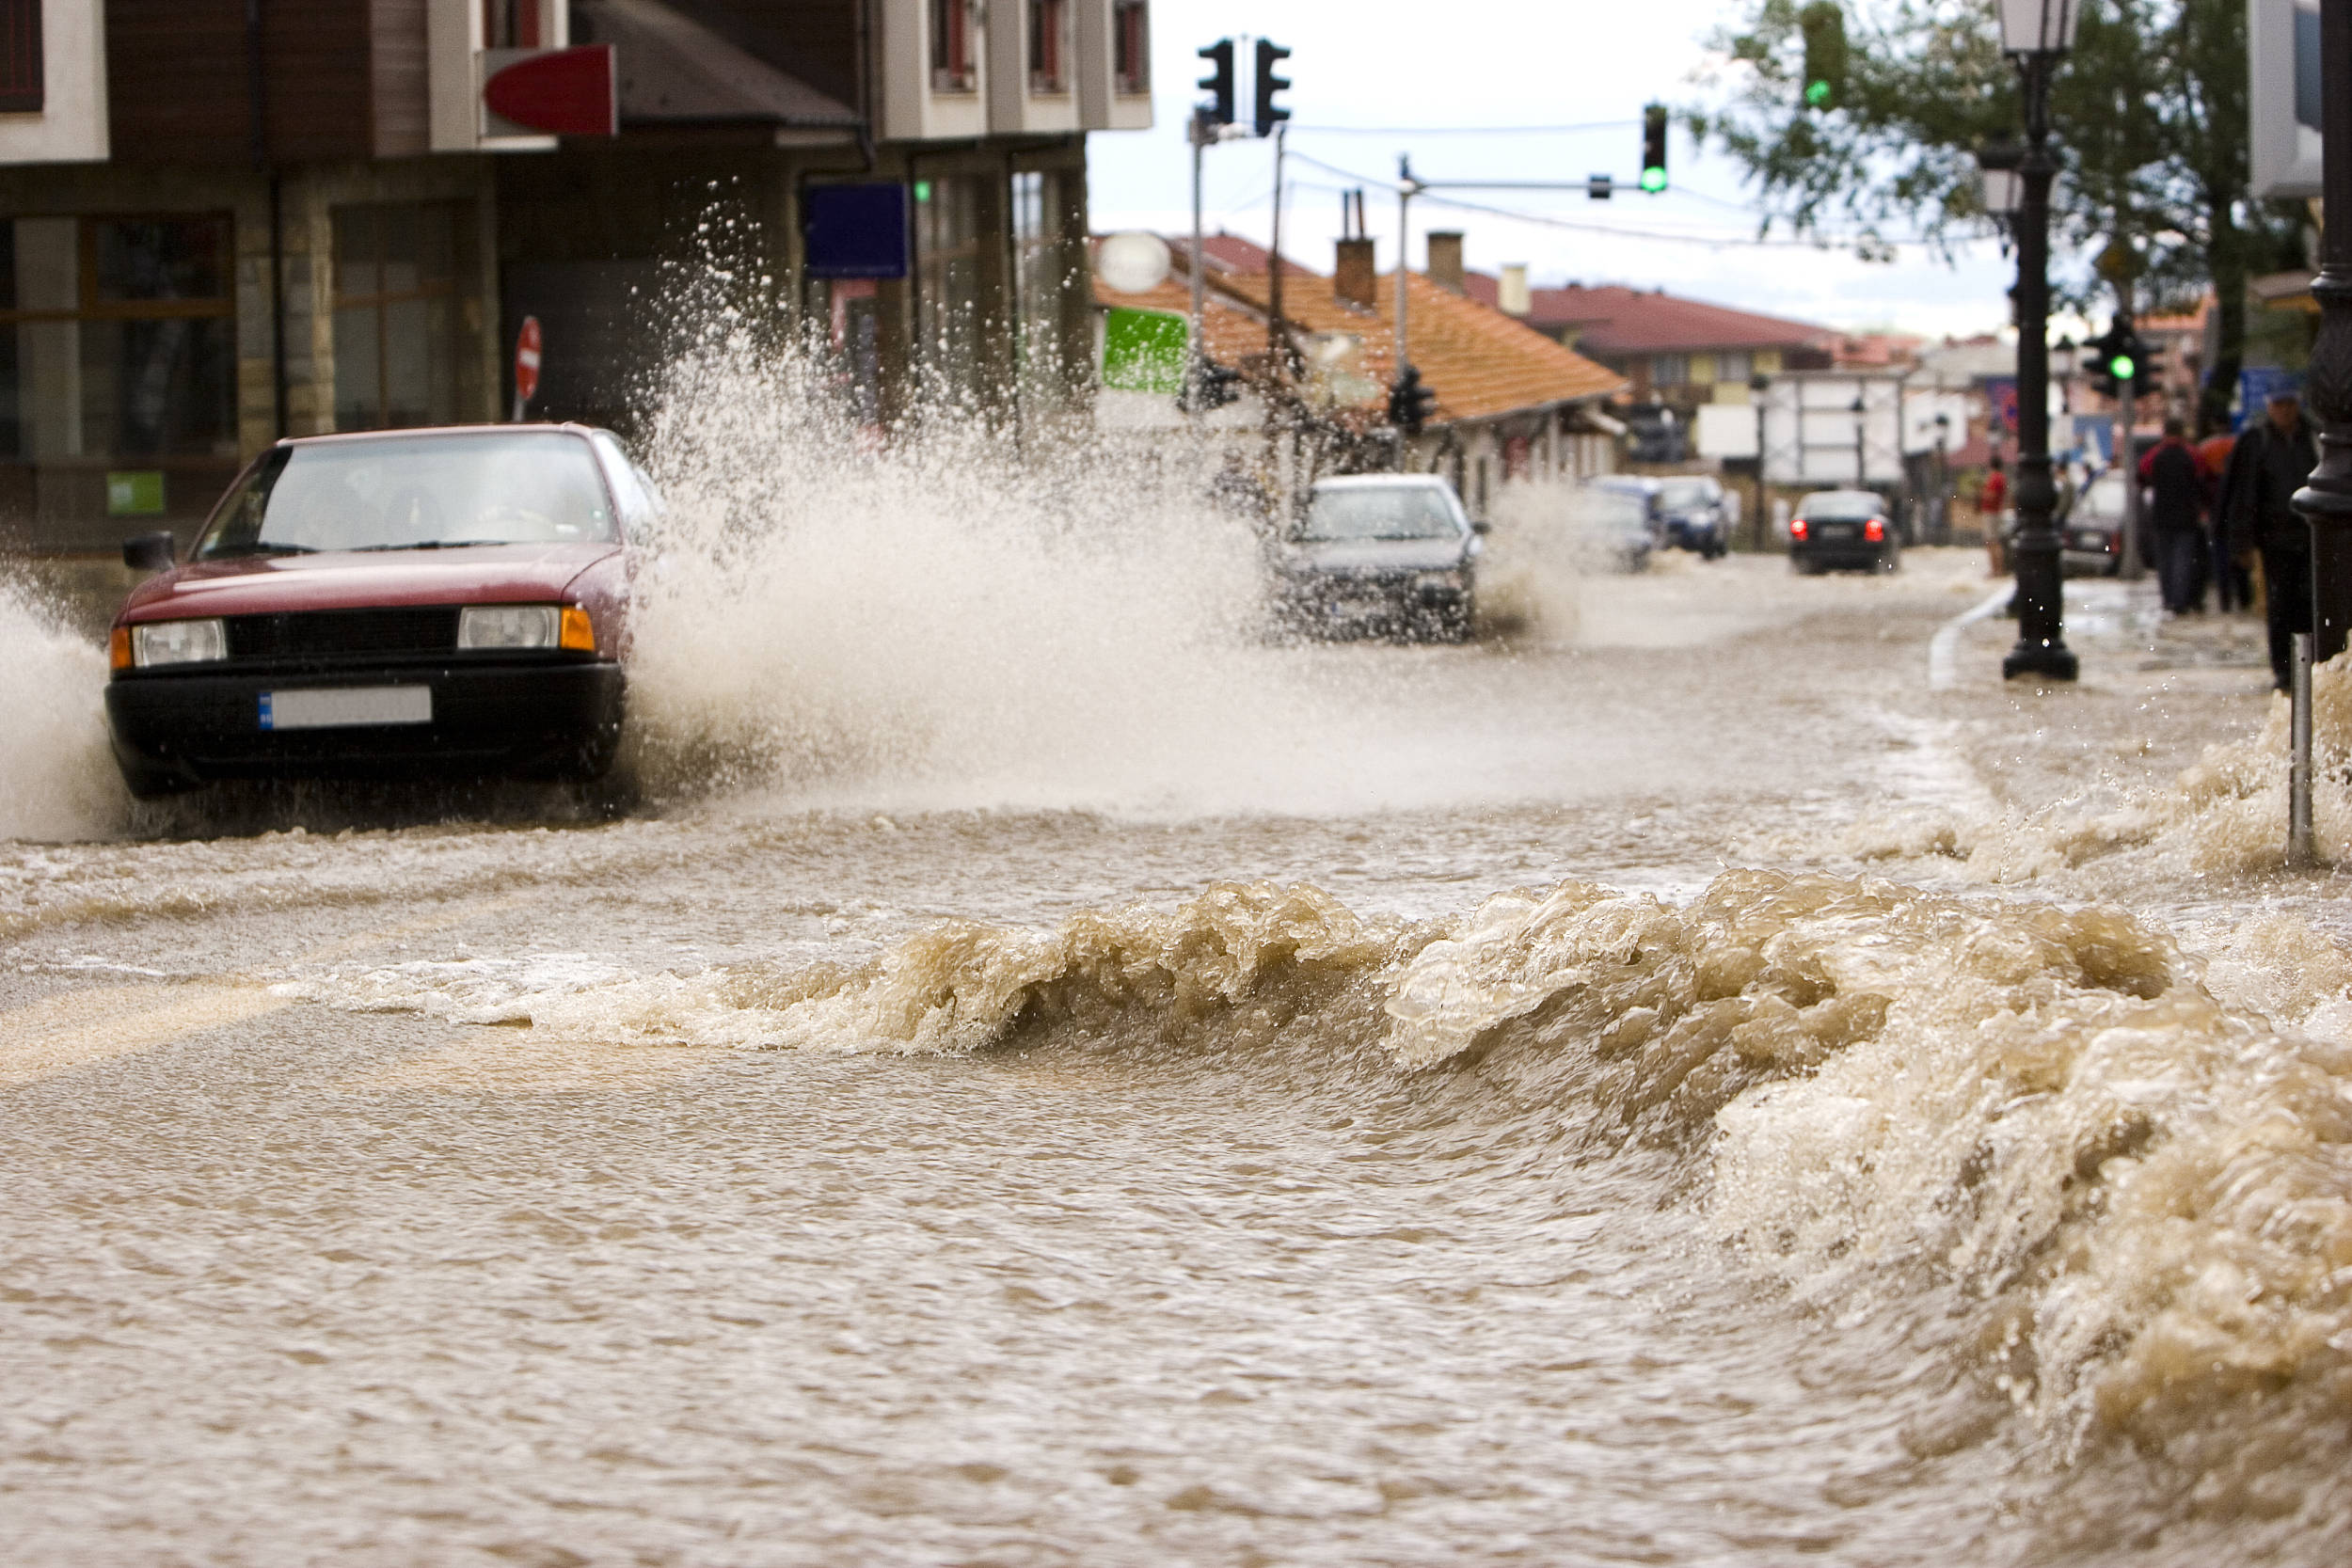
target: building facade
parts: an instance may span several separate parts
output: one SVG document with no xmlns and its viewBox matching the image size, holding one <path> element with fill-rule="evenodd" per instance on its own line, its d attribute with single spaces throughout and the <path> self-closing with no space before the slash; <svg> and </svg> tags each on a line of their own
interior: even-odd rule
<svg viewBox="0 0 2352 1568">
<path fill-rule="evenodd" d="M 278 436 L 506 418 L 515 332 L 527 315 L 543 325 L 543 380 L 530 414 L 628 426 L 696 306 L 718 299 L 774 333 L 813 332 L 837 347 L 873 419 L 887 418 L 919 385 L 994 408 L 1082 396 L 1090 355 L 1085 208 L 1085 134 L 1150 124 L 1148 9 L 1136 0 L 0 0 L 0 535 L 40 551 L 107 550 L 124 533 L 167 526 L 186 536 L 242 463 Z M 810 267 L 806 226 L 813 190 L 860 184 L 901 204 L 895 261 Z"/>
</svg>

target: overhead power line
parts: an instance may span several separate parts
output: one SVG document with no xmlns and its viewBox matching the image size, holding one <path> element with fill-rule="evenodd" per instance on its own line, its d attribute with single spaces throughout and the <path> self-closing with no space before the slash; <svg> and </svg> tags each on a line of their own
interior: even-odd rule
<svg viewBox="0 0 2352 1568">
<path fill-rule="evenodd" d="M 1565 218 L 1495 206 L 1444 194 L 1441 182 L 1438 187 L 1417 189 L 1416 199 L 1541 226 L 1628 238 L 1722 247 L 1833 249 L 1860 243 L 1856 237 L 1782 238 L 1642 229 Z M 1371 186 L 1395 190 L 1394 180 L 1364 175 L 1295 150 L 1291 156 L 1326 171 Z M 1880 239 L 1873 242 L 1886 245 L 1923 244 L 1916 240 Z"/>
<path fill-rule="evenodd" d="M 1619 129 L 1641 124 L 1639 118 L 1570 124 L 1492 126 L 1384 126 L 1333 125 L 1292 122 L 1291 131 L 1295 135 L 1304 132 L 1337 135 L 1536 135 L 1575 134 Z"/>
</svg>

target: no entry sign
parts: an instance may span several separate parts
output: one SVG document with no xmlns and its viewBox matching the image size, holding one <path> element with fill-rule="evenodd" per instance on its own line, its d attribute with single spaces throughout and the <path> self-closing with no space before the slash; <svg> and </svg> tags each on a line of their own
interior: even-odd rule
<svg viewBox="0 0 2352 1568">
<path fill-rule="evenodd" d="M 514 372 L 516 397 L 515 419 L 517 423 L 523 419 L 525 407 L 535 396 L 539 381 L 542 348 L 542 334 L 540 325 L 535 317 L 526 317 L 521 324 L 516 340 Z"/>
</svg>

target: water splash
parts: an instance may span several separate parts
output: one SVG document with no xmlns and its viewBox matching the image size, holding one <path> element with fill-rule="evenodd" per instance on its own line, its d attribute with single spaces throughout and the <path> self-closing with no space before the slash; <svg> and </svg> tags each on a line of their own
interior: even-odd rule
<svg viewBox="0 0 2352 1568">
<path fill-rule="evenodd" d="M 0 663 L 8 673 L 0 684 L 0 840 L 60 841 L 100 838 L 122 831 L 131 804 L 107 750 L 102 706 L 106 670 L 104 652 L 68 629 L 61 618 L 22 577 L 0 577 Z"/>
</svg>

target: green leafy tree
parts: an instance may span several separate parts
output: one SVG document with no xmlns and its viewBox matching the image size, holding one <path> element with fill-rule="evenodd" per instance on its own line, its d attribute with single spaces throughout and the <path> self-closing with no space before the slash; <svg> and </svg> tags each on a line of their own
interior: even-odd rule
<svg viewBox="0 0 2352 1568">
<path fill-rule="evenodd" d="M 2054 285 L 2059 301 L 2090 309 L 2112 283 L 2142 310 L 2188 304 L 2212 286 L 2220 309 L 2217 350 L 2203 393 L 2208 416 L 2226 410 L 2242 362 L 2247 327 L 2246 285 L 2249 275 L 2302 262 L 2302 213 L 2293 204 L 2254 202 L 2249 190 L 2248 76 L 2244 0 L 2088 0 L 2073 52 L 2059 66 L 2052 86 L 2053 143 L 2062 166 L 2053 196 Z M 1843 76 L 1821 108 L 1805 104 L 1805 17 L 1825 0 L 1743 0 L 1744 14 L 1710 41 L 1728 61 L 1719 105 L 1685 115 L 1694 133 L 1712 139 L 1745 167 L 1773 222 L 1825 240 L 1840 235 L 1867 256 L 1892 260 L 1897 237 L 1919 239 L 1942 255 L 1985 231 L 1975 152 L 1988 142 L 2018 138 L 2023 123 L 2015 69 L 2002 53 L 1993 0 L 1851 0 L 1844 6 Z"/>
</svg>

